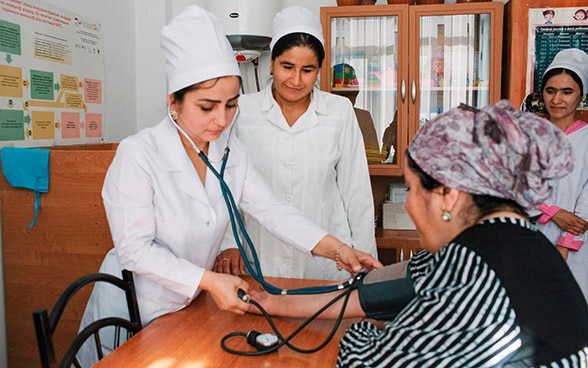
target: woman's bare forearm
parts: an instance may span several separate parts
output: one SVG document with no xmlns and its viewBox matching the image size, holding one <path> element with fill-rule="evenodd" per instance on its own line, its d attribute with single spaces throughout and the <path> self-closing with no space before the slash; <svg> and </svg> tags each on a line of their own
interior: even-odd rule
<svg viewBox="0 0 588 368">
<path fill-rule="evenodd" d="M 345 290 L 323 294 L 307 295 L 271 295 L 267 293 L 252 293 L 251 298 L 263 306 L 269 314 L 275 316 L 290 317 L 307 318 L 315 313 L 339 294 L 346 291 Z M 349 298 L 344 315 L 345 318 L 360 317 L 366 317 L 359 302 L 357 290 L 353 290 Z M 335 319 L 339 316 L 345 296 L 332 305 L 317 318 L 322 319 Z M 249 312 L 259 313 L 253 305 Z"/>
</svg>

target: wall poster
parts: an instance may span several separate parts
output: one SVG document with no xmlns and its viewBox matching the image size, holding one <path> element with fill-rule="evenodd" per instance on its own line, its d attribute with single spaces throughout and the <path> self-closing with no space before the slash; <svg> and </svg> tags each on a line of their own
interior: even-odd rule
<svg viewBox="0 0 588 368">
<path fill-rule="evenodd" d="M 101 143 L 103 135 L 103 93 L 104 69 L 103 42 L 100 24 L 52 5 L 35 0 L 0 0 L 0 146 L 35 147 L 92 143 Z"/>
<path fill-rule="evenodd" d="M 588 4 L 584 7 L 548 8 L 539 8 L 529 9 L 528 59 L 529 63 L 527 74 L 526 94 L 533 92 L 540 92 L 542 75 L 558 52 L 567 48 L 579 48 L 588 53 Z M 583 108 L 588 109 L 587 100 L 582 103 Z"/>
</svg>

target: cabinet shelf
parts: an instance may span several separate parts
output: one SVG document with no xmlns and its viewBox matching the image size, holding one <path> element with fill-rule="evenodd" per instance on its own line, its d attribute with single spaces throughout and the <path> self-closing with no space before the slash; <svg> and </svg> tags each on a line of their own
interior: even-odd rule
<svg viewBox="0 0 588 368">
<path fill-rule="evenodd" d="M 367 92 L 392 92 L 396 93 L 397 89 L 397 85 L 375 86 L 371 86 L 367 85 L 367 86 L 361 85 L 363 86 L 340 87 L 332 87 L 330 90 L 331 93 L 343 93 L 360 92 L 358 91 Z"/>
<path fill-rule="evenodd" d="M 411 258 L 415 253 L 423 249 L 420 244 L 419 235 L 415 230 L 400 230 L 384 229 L 380 227 L 375 228 L 376 240 L 378 251 L 379 260 L 384 264 L 389 264 L 407 260 Z"/>
<path fill-rule="evenodd" d="M 369 170 L 370 176 L 403 176 L 402 169 L 398 165 L 392 164 L 386 164 L 368 163 Z"/>
<path fill-rule="evenodd" d="M 487 86 L 470 86 L 458 87 L 454 86 L 452 87 L 421 87 L 420 91 L 422 92 L 420 93 L 433 92 L 442 92 L 469 91 L 490 91 L 490 88 Z"/>
</svg>

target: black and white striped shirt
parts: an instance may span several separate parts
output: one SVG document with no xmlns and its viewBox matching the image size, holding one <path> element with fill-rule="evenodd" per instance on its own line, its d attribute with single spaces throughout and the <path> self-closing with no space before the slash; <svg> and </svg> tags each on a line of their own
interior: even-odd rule
<svg viewBox="0 0 588 368">
<path fill-rule="evenodd" d="M 502 218 L 489 220 L 469 228 L 435 254 L 424 251 L 412 258 L 409 265 L 416 296 L 394 320 L 387 322 L 383 330 L 368 322 L 362 322 L 351 326 L 341 341 L 337 367 L 520 367 L 538 366 L 559 367 L 588 367 L 588 306 L 561 256 L 534 226 L 524 221 Z"/>
</svg>

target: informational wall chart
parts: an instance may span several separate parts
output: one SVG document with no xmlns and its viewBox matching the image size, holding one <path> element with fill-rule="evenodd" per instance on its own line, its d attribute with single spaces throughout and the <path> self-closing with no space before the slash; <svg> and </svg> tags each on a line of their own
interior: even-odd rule
<svg viewBox="0 0 588 368">
<path fill-rule="evenodd" d="M 530 62 L 527 73 L 527 94 L 541 91 L 541 82 L 543 74 L 552 61 L 555 55 L 560 51 L 567 48 L 578 48 L 588 52 L 588 5 L 583 7 L 555 8 L 543 8 L 529 9 L 528 59 Z"/>
<path fill-rule="evenodd" d="M 0 146 L 44 146 L 98 143 L 102 141 L 104 108 L 103 101 L 104 62 L 101 24 L 40 1 L 0 0 Z"/>
</svg>

